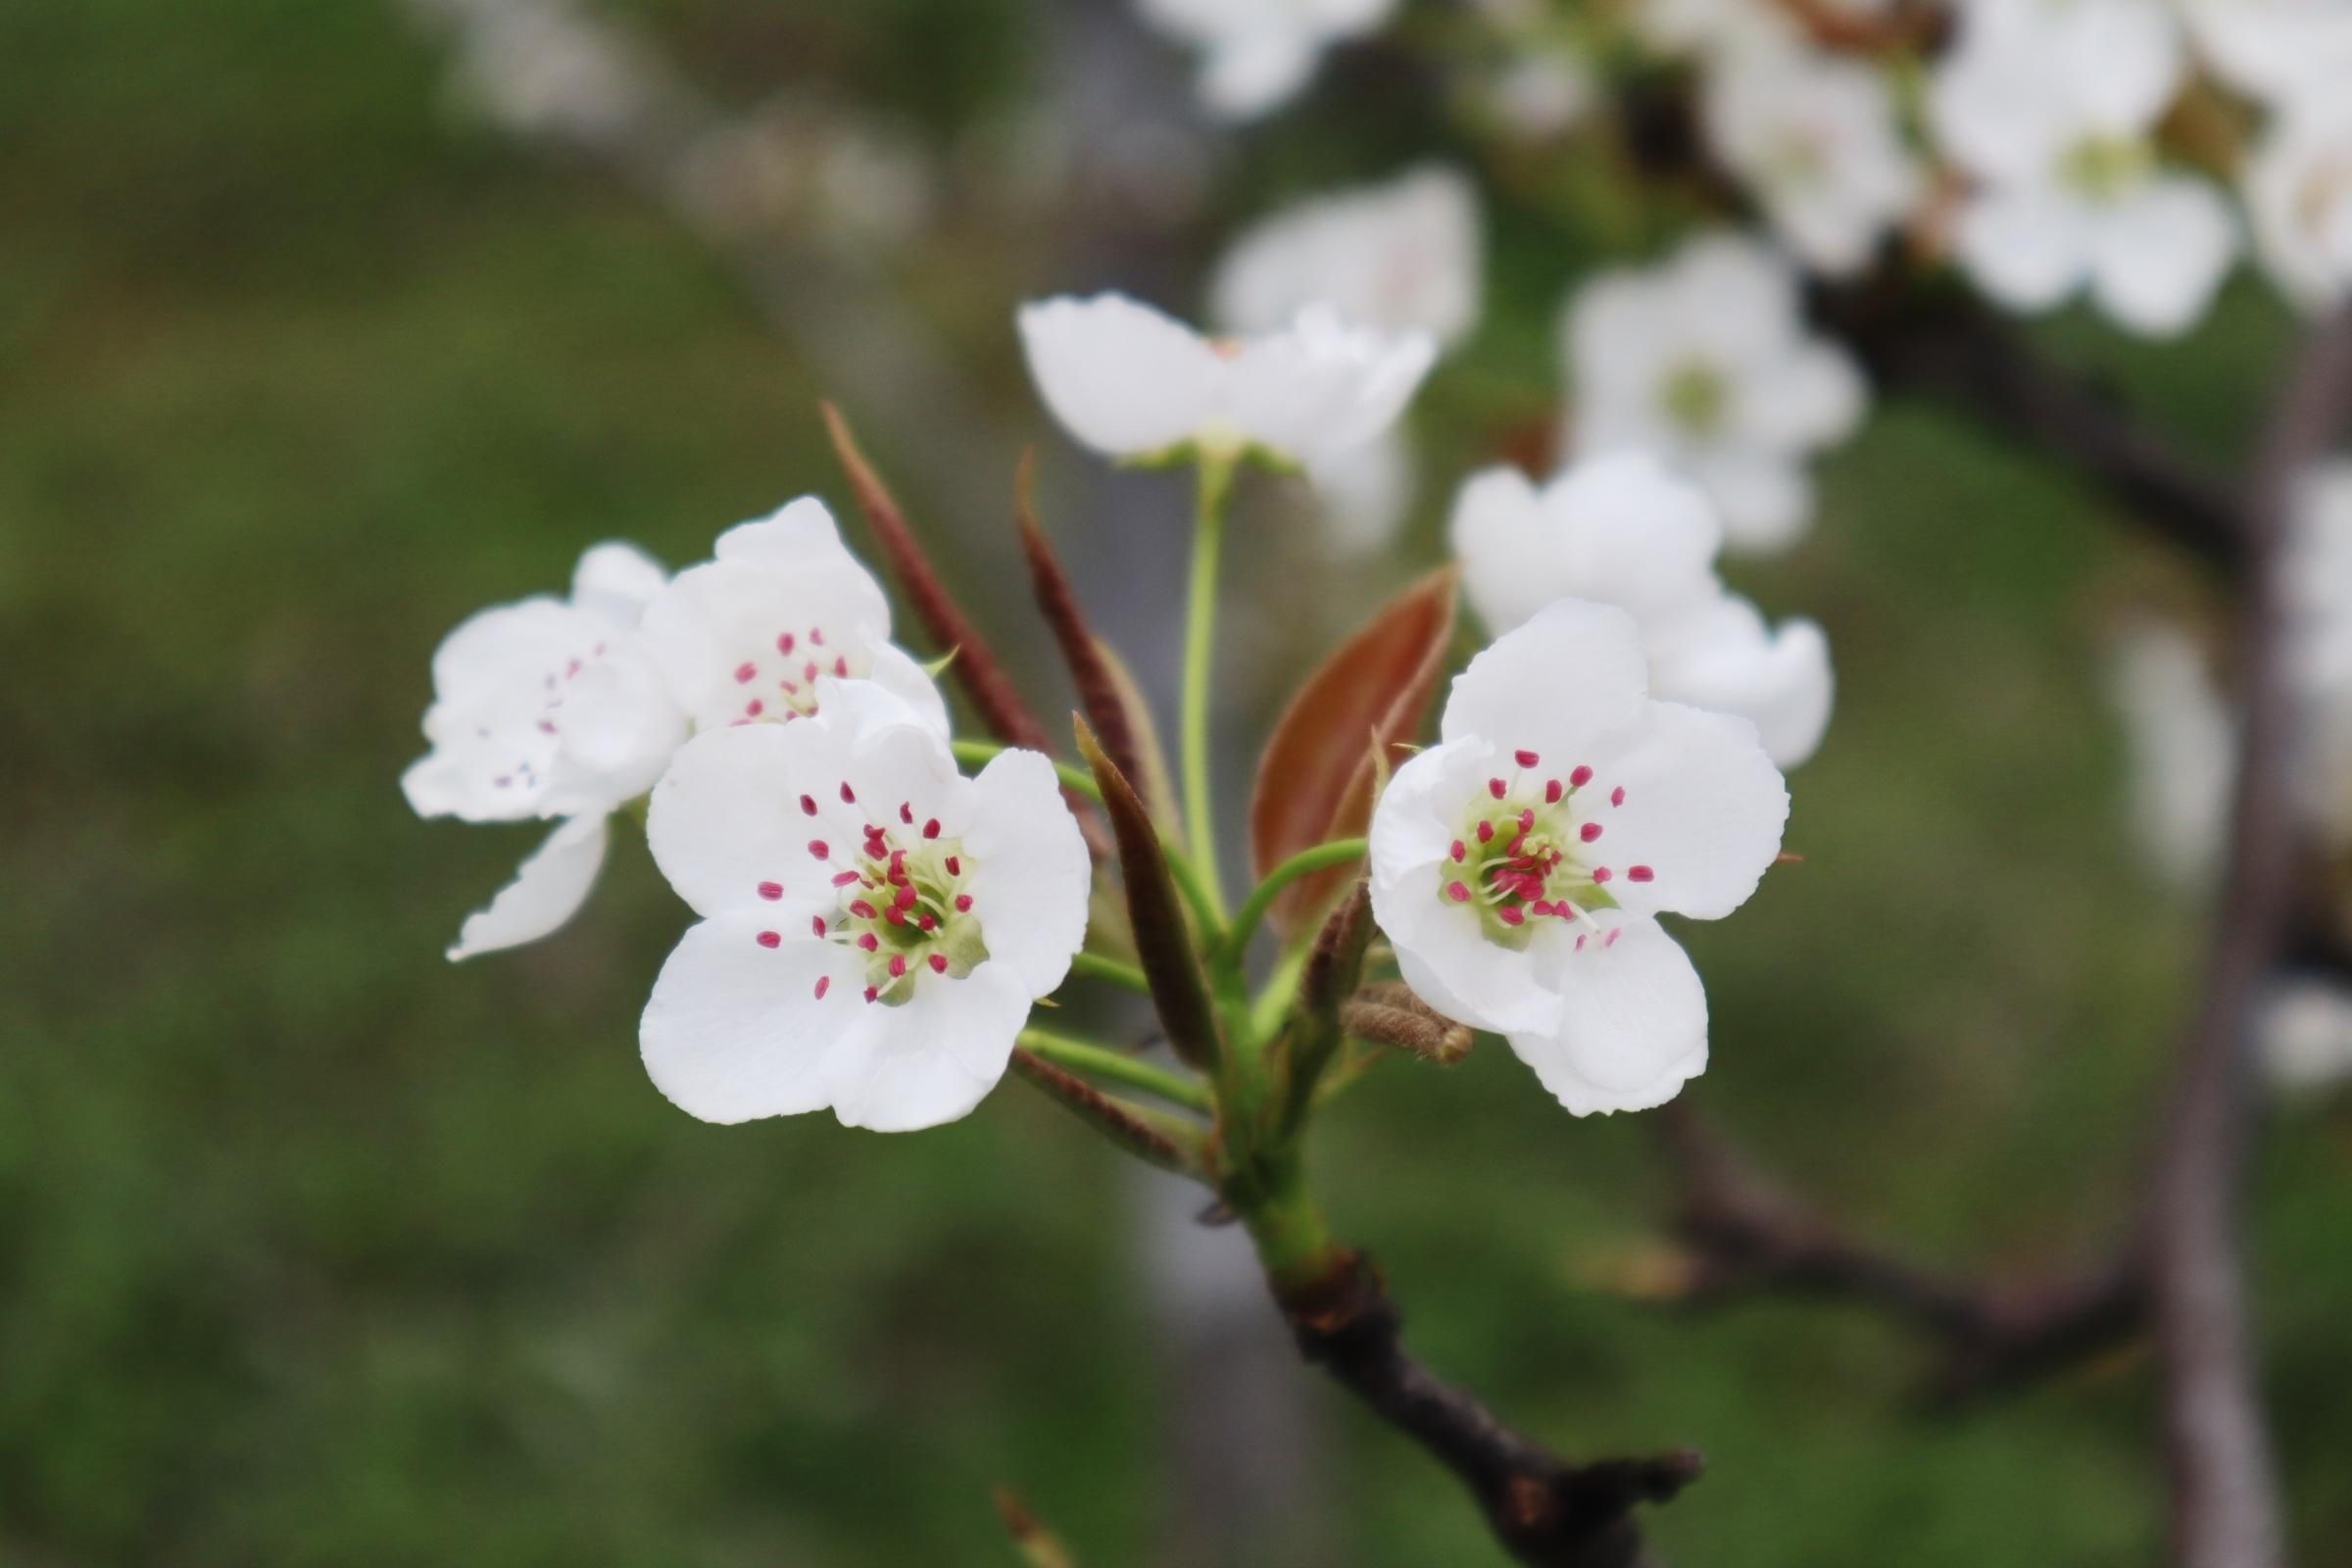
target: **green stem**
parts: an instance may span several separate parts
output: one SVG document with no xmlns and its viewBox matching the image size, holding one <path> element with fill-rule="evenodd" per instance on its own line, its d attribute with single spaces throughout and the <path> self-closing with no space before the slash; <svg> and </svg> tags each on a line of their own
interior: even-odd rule
<svg viewBox="0 0 2352 1568">
<path fill-rule="evenodd" d="M 1181 737 L 1188 851 L 1195 859 L 1208 906 L 1221 926 L 1225 906 L 1217 861 L 1213 802 L 1210 795 L 1208 724 L 1220 548 L 1235 460 L 1203 454 L 1199 461 L 1199 488 L 1184 656 L 1181 714 Z"/>
<path fill-rule="evenodd" d="M 1018 1043 L 1040 1058 L 1068 1070 L 1114 1082 L 1205 1114 L 1214 1108 L 1208 1088 L 1198 1081 L 1172 1073 L 1115 1050 L 1034 1028 L 1022 1030 Z"/>
<path fill-rule="evenodd" d="M 1323 1215 L 1306 1191 L 1302 1169 L 1295 1149 L 1286 1151 L 1262 1170 L 1263 1181 L 1252 1191 L 1237 1195 L 1229 1187 L 1225 1198 L 1250 1235 L 1264 1270 L 1277 1293 L 1288 1293 L 1325 1278 L 1340 1258 Z"/>
<path fill-rule="evenodd" d="M 1184 898 L 1200 929 L 1204 944 L 1212 949 L 1222 940 L 1224 925 L 1222 913 L 1212 901 L 1210 891 L 1203 884 L 1190 854 L 1163 843 L 1163 856 L 1180 895 Z"/>
<path fill-rule="evenodd" d="M 1283 889 L 1299 878 L 1330 867 L 1359 859 L 1367 853 L 1368 843 L 1361 837 L 1331 841 L 1299 852 L 1274 866 L 1248 897 L 1231 921 L 1219 957 L 1220 962 L 1239 963 L 1255 929 Z"/>
<path fill-rule="evenodd" d="M 950 742 L 951 753 L 958 762 L 968 765 L 984 765 L 1010 748 L 997 742 L 972 739 L 956 739 Z M 1100 805 L 1102 798 L 1100 787 L 1090 773 L 1056 760 L 1053 764 L 1061 785 Z"/>
<path fill-rule="evenodd" d="M 1071 974 L 1101 980 L 1139 994 L 1149 995 L 1149 983 L 1141 968 L 1118 959 L 1087 952 L 1081 952 L 1073 956 L 1071 962 Z"/>
</svg>

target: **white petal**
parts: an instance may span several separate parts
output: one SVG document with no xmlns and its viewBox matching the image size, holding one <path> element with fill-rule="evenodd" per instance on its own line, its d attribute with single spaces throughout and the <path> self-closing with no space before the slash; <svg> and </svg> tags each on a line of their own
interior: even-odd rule
<svg viewBox="0 0 2352 1568">
<path fill-rule="evenodd" d="M 1200 85 L 1202 102 L 1214 115 L 1233 120 L 1247 120 L 1267 112 L 1294 96 L 1306 82 L 1321 54 L 1314 40 L 1296 29 L 1260 29 L 1213 48 L 1202 63 Z"/>
<path fill-rule="evenodd" d="M 1703 988 L 1685 952 L 1653 920 L 1603 913 L 1603 926 L 1618 933 L 1613 944 L 1594 937 L 1558 966 L 1555 978 L 1563 1000 L 1560 1021 L 1555 1030 L 1511 1032 L 1508 1044 L 1565 1107 L 1577 1115 L 1646 1109 L 1671 1100 L 1688 1080 L 1703 1072 L 1707 1057 L 1707 1010 Z"/>
<path fill-rule="evenodd" d="M 1707 233 L 1688 242 L 1669 265 L 1680 312 L 1695 339 L 1706 344 L 1724 361 L 1740 365 L 1779 353 L 1793 333 L 1798 319 L 1797 279 L 1794 270 L 1779 252 L 1745 235 Z"/>
<path fill-rule="evenodd" d="M 908 710 L 908 718 L 944 738 L 951 734 L 951 721 L 943 693 L 921 663 L 893 643 L 872 644 L 867 656 L 868 670 L 864 680 L 892 694 Z"/>
<path fill-rule="evenodd" d="M 1647 690 L 1647 662 L 1635 621 L 1625 612 L 1611 607 L 1572 600 L 1556 602 L 1481 652 L 1453 682 L 1442 718 L 1441 735 L 1449 742 L 1475 736 L 1508 753 L 1527 749 L 1550 758 L 1552 766 L 1571 765 L 1593 740 L 1629 727 L 1642 713 Z"/>
<path fill-rule="evenodd" d="M 656 561 L 634 546 L 616 541 L 596 545 L 583 554 L 575 569 L 571 590 L 572 605 L 604 616 L 622 628 L 634 628 L 650 601 L 667 581 L 667 573 Z"/>
<path fill-rule="evenodd" d="M 2202 181 L 2184 176 L 2160 176 L 2109 214 L 2097 232 L 2093 292 L 2105 312 L 2121 324 L 2145 336 L 2170 337 L 2184 331 L 2203 316 L 2236 253 L 2236 223 L 2218 190 Z"/>
<path fill-rule="evenodd" d="M 1013 749 L 994 758 L 973 781 L 972 816 L 962 838 L 971 865 L 968 887 L 991 957 L 1004 965 L 1036 997 L 1048 996 L 1063 982 L 1072 956 L 1083 945 L 1088 919 L 1092 870 L 1089 853 L 1049 760 L 1034 752 Z"/>
<path fill-rule="evenodd" d="M 1860 422 L 1868 396 L 1860 368 L 1845 351 L 1824 341 L 1803 342 L 1749 371 L 1737 385 L 1732 422 L 1740 440 L 1771 450 L 1810 451 L 1847 439 Z"/>
<path fill-rule="evenodd" d="M 841 1123 L 881 1132 L 910 1131 L 941 1125 L 966 1116 L 1001 1079 L 1031 1005 L 1031 996 L 1007 964 L 984 962 L 961 979 L 921 976 L 910 1000 L 902 1005 L 873 1004 L 862 1009 L 875 1016 L 853 1050 L 843 1050 L 829 1064 L 830 1100 Z"/>
<path fill-rule="evenodd" d="M 1435 360 L 1436 341 L 1422 331 L 1389 334 L 1348 324 L 1328 308 L 1309 307 L 1283 332 L 1247 341 L 1230 363 L 1224 413 L 1242 437 L 1272 452 L 1309 464 L 1326 461 L 1377 437 L 1396 421 Z"/>
<path fill-rule="evenodd" d="M 1690 463 L 1693 472 L 1722 513 L 1727 548 L 1743 554 L 1770 555 L 1791 548 L 1810 532 L 1813 519 L 1813 490 L 1809 476 L 1798 462 L 1783 455 L 1739 448 L 1716 448 L 1694 456 Z"/>
<path fill-rule="evenodd" d="M 1774 632 L 1749 603 L 1725 594 L 1707 612 L 1679 623 L 1670 642 L 1652 641 L 1651 665 L 1654 693 L 1661 699 L 1744 717 L 1755 724 L 1766 753 L 1784 770 L 1801 764 L 1816 752 L 1833 709 L 1835 684 L 1827 639 L 1815 622 L 1802 619 L 1788 621 Z"/>
<path fill-rule="evenodd" d="M 722 725 L 744 716 L 778 716 L 790 696 L 799 695 L 839 657 L 866 657 L 887 638 L 887 612 L 877 584 L 844 553 L 837 559 L 816 558 L 791 565 L 765 559 L 719 561 L 689 568 L 679 574 L 646 611 L 640 636 L 673 691 L 700 726 Z M 794 637 L 793 653 L 782 653 L 779 637 Z M 811 630 L 822 631 L 823 645 L 814 643 Z"/>
<path fill-rule="evenodd" d="M 1172 318 L 1119 294 L 1101 294 L 1085 300 L 1061 297 L 1022 307 L 1018 323 L 1031 373 L 1045 402 L 1064 427 L 1080 441 L 1115 458 L 1157 453 L 1191 439 L 1209 421 L 1225 366 L 1207 340 Z"/>
<path fill-rule="evenodd" d="M 1419 481 L 1414 452 L 1393 428 L 1373 440 L 1345 451 L 1322 456 L 1311 464 L 1307 472 L 1324 509 L 1325 537 L 1333 556 L 1352 560 L 1370 557 L 1394 542 L 1405 521 Z"/>
<path fill-rule="evenodd" d="M 680 749 L 652 794 L 647 826 L 649 847 L 659 867 L 682 899 L 701 915 L 766 911 L 797 936 L 811 913 L 833 909 L 832 861 L 855 848 L 865 819 L 838 801 L 837 788 L 849 761 L 841 735 L 815 720 L 727 727 L 705 732 Z M 821 858 L 810 848 L 821 841 L 829 853 Z M 816 811 L 803 809 L 804 793 Z"/>
<path fill-rule="evenodd" d="M 655 1086 L 677 1106 L 706 1121 L 728 1124 L 768 1116 L 803 1113 L 828 1104 L 835 1058 L 854 1054 L 871 1039 L 884 1007 L 862 1001 L 862 969 L 853 949 L 781 930 L 775 947 L 762 945 L 763 917 L 750 911 L 702 922 L 688 930 L 662 967 L 641 1021 L 641 1053 Z"/>
<path fill-rule="evenodd" d="M 1594 782 L 1578 796 L 1578 818 L 1599 825 L 1601 832 L 1582 854 L 1586 864 L 1606 864 L 1615 873 L 1607 888 L 1623 907 L 1639 913 L 1673 912 L 1709 920 L 1729 914 L 1750 896 L 1779 852 L 1789 806 L 1785 780 L 1761 748 L 1754 726 L 1742 718 L 1656 701 L 1623 734 L 1609 738 L 1589 760 L 1595 770 Z M 1635 866 L 1648 866 L 1652 879 L 1636 879 Z"/>
<path fill-rule="evenodd" d="M 847 564 L 864 570 L 843 541 L 836 521 L 824 502 L 811 495 L 793 499 L 768 516 L 740 523 L 723 532 L 714 543 L 713 556 L 718 561 L 762 563 L 785 567 Z M 886 622 L 887 609 L 877 585 L 874 596 Z"/>
<path fill-rule="evenodd" d="M 2040 186 L 1989 191 L 1971 200 L 1960 212 L 1955 234 L 1956 254 L 1977 284 L 1994 301 L 2015 311 L 2035 312 L 2055 306 L 2080 284 L 2090 263 L 2090 237 L 2081 206 L 2057 192 Z"/>
<path fill-rule="evenodd" d="M 572 818 L 560 824 L 542 845 L 520 864 L 514 880 L 486 906 L 466 918 L 457 943 L 446 952 L 451 962 L 537 941 L 564 925 L 584 903 L 601 870 L 609 836 L 606 816 L 599 814 Z"/>
</svg>

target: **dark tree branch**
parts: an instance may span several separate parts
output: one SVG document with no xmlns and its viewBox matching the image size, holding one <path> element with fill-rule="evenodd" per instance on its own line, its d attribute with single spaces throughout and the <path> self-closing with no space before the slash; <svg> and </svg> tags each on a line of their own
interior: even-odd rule
<svg viewBox="0 0 2352 1568">
<path fill-rule="evenodd" d="M 2140 424 L 2113 399 L 2037 356 L 2009 325 L 1968 295 L 1930 289 L 1903 268 L 1893 268 L 1856 284 L 1817 289 L 1812 304 L 1816 321 L 1850 346 L 1885 391 L 1922 395 L 1966 414 L 1980 424 L 2064 463 L 2139 521 L 2192 554 L 2233 575 L 2246 564 L 2246 546 L 2239 524 L 2240 501 L 2227 481 L 2179 456 L 2175 441 Z"/>
<path fill-rule="evenodd" d="M 1633 1568 L 1647 1561 L 1632 1515 L 1638 1504 L 1668 1501 L 1701 1473 L 1702 1461 L 1692 1450 L 1678 1450 L 1648 1457 L 1571 1464 L 1499 1421 L 1471 1395 L 1440 1379 L 1412 1358 L 1401 1344 L 1401 1318 L 1373 1264 L 1350 1252 L 1322 1281 L 1282 1300 L 1302 1354 L 1350 1390 L 1385 1422 L 1419 1445 L 1469 1488 L 1496 1538 L 1519 1563 L 1550 1568 Z"/>
<path fill-rule="evenodd" d="M 2144 1256 L 2134 1242 L 2098 1265 L 2074 1274 L 1989 1282 L 1922 1268 L 1869 1245 L 1808 1208 L 1758 1170 L 1694 1109 L 1679 1102 L 1659 1112 L 1658 1127 L 1681 1187 L 1673 1229 L 1692 1255 L 1687 1296 L 1702 1302 L 1766 1292 L 1785 1292 L 1866 1305 L 1916 1328 L 1940 1346 L 1943 1360 L 1930 1390 L 1938 1401 L 1955 1401 L 2007 1389 L 2081 1363 L 2133 1338 L 2147 1318 Z"/>
<path fill-rule="evenodd" d="M 2291 933 L 2297 896 L 2297 835 L 2289 774 L 2296 723 L 2285 669 L 2280 565 L 2295 487 L 2305 467 L 2339 434 L 2352 408 L 2352 311 L 2316 332 L 2288 377 L 2256 462 L 2246 501 L 2243 536 L 2249 556 L 2238 636 L 2242 731 L 2230 855 L 2202 1004 L 2185 1039 L 2151 1186 L 2151 1250 L 2167 1456 L 2172 1478 L 2174 1559 L 2182 1568 L 2272 1568 L 2285 1560 L 2278 1489 L 2256 1384 L 2240 1239 L 2244 1157 L 2252 1100 L 2249 1045 L 2260 993 Z"/>
</svg>

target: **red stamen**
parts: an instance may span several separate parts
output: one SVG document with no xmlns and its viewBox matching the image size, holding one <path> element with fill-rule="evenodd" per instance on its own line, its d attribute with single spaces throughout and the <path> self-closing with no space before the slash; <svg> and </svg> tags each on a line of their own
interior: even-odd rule
<svg viewBox="0 0 2352 1568">
<path fill-rule="evenodd" d="M 737 666 L 734 672 L 734 679 L 741 684 L 747 684 L 757 677 L 757 667 L 754 662 L 746 662 Z"/>
<path fill-rule="evenodd" d="M 1590 843 L 1597 840 L 1602 834 L 1603 829 L 1600 823 L 1588 821 L 1579 828 L 1579 837 L 1583 842 Z"/>
<path fill-rule="evenodd" d="M 764 881 L 758 884 L 757 892 L 760 899 L 773 902 L 782 898 L 784 891 L 782 884 L 772 881 Z"/>
<path fill-rule="evenodd" d="M 1613 807 L 1622 807 L 1626 796 L 1625 787 L 1619 786 L 1612 791 L 1610 803 Z"/>
<path fill-rule="evenodd" d="M 1540 760 L 1539 754 L 1531 750 L 1522 749 L 1515 752 L 1514 759 L 1519 767 L 1532 769 L 1538 765 Z"/>
<path fill-rule="evenodd" d="M 1546 780 L 1544 797 L 1546 804 L 1557 804 L 1562 797 L 1564 790 L 1561 780 L 1555 779 Z"/>
<path fill-rule="evenodd" d="M 1470 889 L 1462 882 L 1457 880 L 1450 883 L 1447 888 L 1447 894 L 1457 903 L 1467 903 L 1471 896 Z"/>
<path fill-rule="evenodd" d="M 888 971 L 891 977 L 895 979 L 902 977 L 906 974 L 907 965 L 905 955 L 896 955 L 889 960 Z"/>
<path fill-rule="evenodd" d="M 817 807 L 811 796 L 805 794 L 800 797 L 800 805 L 805 813 L 813 816 L 817 810 Z"/>
<path fill-rule="evenodd" d="M 1613 874 L 1609 867 L 1603 866 L 1594 869 L 1592 875 L 1594 885 L 1604 885 L 1612 879 Z"/>
<path fill-rule="evenodd" d="M 930 818 L 925 821 L 922 830 L 922 837 L 929 841 L 938 838 L 942 827 L 938 819 Z"/>
<path fill-rule="evenodd" d="M 948 960 L 943 954 L 934 953 L 929 956 L 927 960 L 934 973 L 945 973 L 948 968 Z"/>
<path fill-rule="evenodd" d="M 830 976 L 820 975 L 814 983 L 814 996 L 816 1000 L 823 1000 L 829 988 Z"/>
<path fill-rule="evenodd" d="M 1569 777 L 1569 783 L 1572 788 L 1580 788 L 1589 783 L 1592 775 L 1592 770 L 1590 766 L 1580 765 L 1573 769 Z"/>
<path fill-rule="evenodd" d="M 773 950 L 779 947 L 781 942 L 780 933 L 771 930 L 760 932 L 756 939 L 759 945 L 765 949 Z"/>
<path fill-rule="evenodd" d="M 1502 799 L 1506 791 L 1506 786 L 1504 781 L 1498 777 L 1490 779 L 1488 785 L 1489 791 L 1492 797 L 1498 800 Z"/>
<path fill-rule="evenodd" d="M 811 857 L 821 861 L 829 858 L 829 847 L 825 840 L 817 839 L 808 842 L 808 849 Z"/>
<path fill-rule="evenodd" d="M 811 926 L 813 935 L 821 939 L 828 935 L 828 924 L 822 915 L 812 915 L 811 920 Z"/>
<path fill-rule="evenodd" d="M 968 912 L 972 906 L 973 901 L 971 896 L 959 894 L 954 899 L 954 906 L 957 912 Z"/>
<path fill-rule="evenodd" d="M 1653 868 L 1645 864 L 1638 864 L 1628 868 L 1627 874 L 1630 880 L 1640 883 L 1646 883 L 1652 881 L 1654 877 Z"/>
</svg>

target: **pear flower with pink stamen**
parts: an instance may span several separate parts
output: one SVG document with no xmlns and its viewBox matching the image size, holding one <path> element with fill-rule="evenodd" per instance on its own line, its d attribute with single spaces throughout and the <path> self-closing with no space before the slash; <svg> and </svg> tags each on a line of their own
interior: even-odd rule
<svg viewBox="0 0 2352 1568">
<path fill-rule="evenodd" d="M 1563 1105 L 1576 1114 L 1648 1108 L 1671 1099 L 1707 1061 L 1705 992 L 1687 956 L 1654 916 L 1724 917 L 1746 901 L 1779 852 L 1789 797 L 1748 720 L 1651 699 L 1643 643 L 1632 617 L 1612 607 L 1563 599 L 1489 646 L 1452 684 L 1439 743 L 1400 767 L 1378 802 L 1370 831 L 1371 900 L 1406 981 L 1430 1004 L 1468 1024 L 1501 1034 Z"/>
<path fill-rule="evenodd" d="M 813 497 L 802 497 L 767 517 L 738 525 L 717 538 L 711 562 L 681 571 L 644 612 L 643 636 L 648 649 L 698 730 L 759 722 L 788 722 L 817 710 L 819 680 L 870 679 L 888 689 L 944 736 L 949 726 L 944 701 L 923 666 L 890 641 L 891 619 L 888 603 L 876 579 L 846 550 L 829 511 Z"/>
<path fill-rule="evenodd" d="M 819 677 L 807 718 L 789 723 L 725 724 L 685 745 L 653 794 L 647 832 L 657 864 L 699 916 L 662 968 L 641 1022 L 642 1056 L 658 1089 L 690 1114 L 719 1124 L 831 1108 L 842 1123 L 885 1132 L 930 1127 L 965 1116 L 1001 1078 L 1034 1002 L 1059 987 L 1086 934 L 1091 868 L 1087 850 L 1046 757 L 1008 750 L 966 780 L 930 717 L 877 682 Z"/>
</svg>

